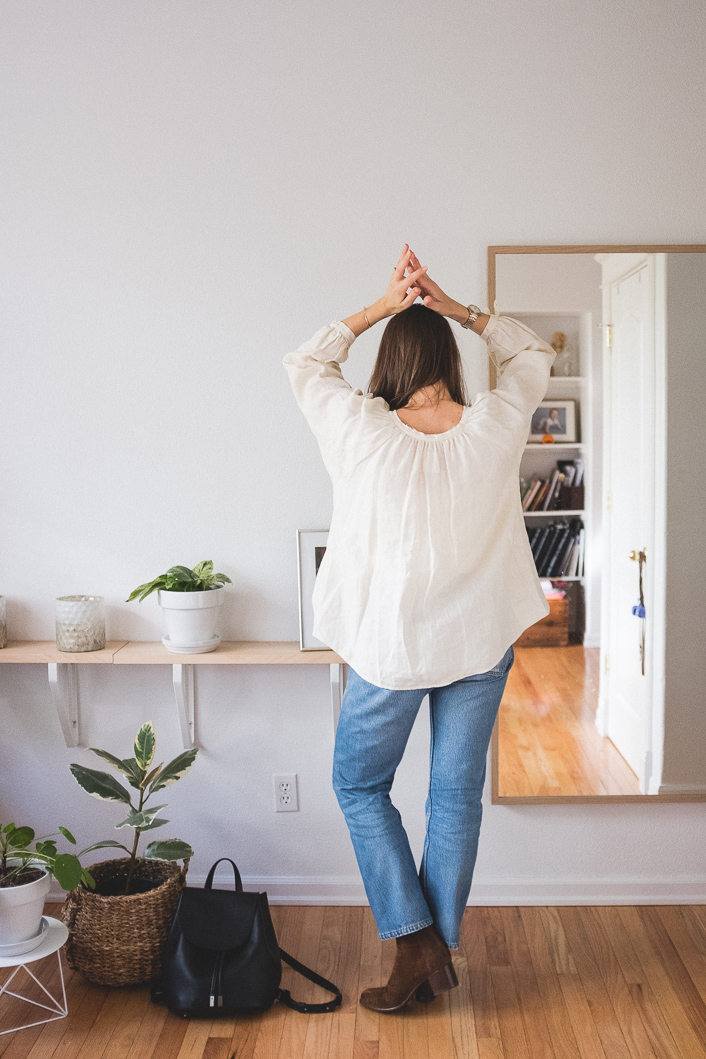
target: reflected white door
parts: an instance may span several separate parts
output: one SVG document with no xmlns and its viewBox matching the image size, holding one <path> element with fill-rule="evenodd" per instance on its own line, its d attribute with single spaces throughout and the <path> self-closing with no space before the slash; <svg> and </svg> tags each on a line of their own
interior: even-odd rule
<svg viewBox="0 0 706 1059">
<path fill-rule="evenodd" d="M 649 620 L 646 624 L 645 671 L 643 675 L 640 648 L 643 621 L 631 612 L 639 597 L 639 563 L 629 556 L 645 548 L 647 565 L 653 557 L 654 473 L 655 258 L 652 253 L 633 272 L 610 283 L 610 320 L 612 327 L 612 345 L 609 355 L 607 399 L 610 503 L 608 517 L 606 588 L 608 595 L 608 639 L 609 677 L 604 730 L 638 777 L 641 793 L 647 793 L 651 725 Z M 648 615 L 650 606 L 648 569 L 643 567 L 643 587 Z"/>
</svg>

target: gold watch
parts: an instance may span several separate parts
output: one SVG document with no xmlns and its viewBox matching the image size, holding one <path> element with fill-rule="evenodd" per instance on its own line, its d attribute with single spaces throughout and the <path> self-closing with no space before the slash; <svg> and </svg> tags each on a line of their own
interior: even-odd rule
<svg viewBox="0 0 706 1059">
<path fill-rule="evenodd" d="M 466 321 L 461 324 L 462 327 L 470 329 L 482 313 L 482 310 L 477 306 L 472 304 L 468 306 L 469 315 Z"/>
</svg>

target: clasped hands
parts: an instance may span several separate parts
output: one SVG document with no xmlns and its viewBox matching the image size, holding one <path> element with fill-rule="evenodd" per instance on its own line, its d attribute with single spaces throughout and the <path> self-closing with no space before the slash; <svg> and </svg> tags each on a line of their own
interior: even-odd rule
<svg viewBox="0 0 706 1059">
<path fill-rule="evenodd" d="M 406 244 L 394 269 L 386 291 L 381 300 L 381 305 L 387 316 L 394 315 L 408 308 L 421 294 L 423 302 L 426 306 L 443 315 L 452 315 L 455 307 L 459 304 L 450 299 L 427 274 L 427 266 L 422 266 L 413 251 Z"/>
<path fill-rule="evenodd" d="M 343 320 L 356 337 L 382 319 L 398 314 L 411 306 L 421 294 L 424 305 L 438 313 L 463 324 L 468 320 L 468 308 L 445 294 L 442 290 L 428 275 L 426 266 L 422 266 L 413 251 L 406 244 L 393 271 L 385 294 L 371 305 Z M 484 313 L 471 328 L 480 334 L 489 317 Z"/>
</svg>

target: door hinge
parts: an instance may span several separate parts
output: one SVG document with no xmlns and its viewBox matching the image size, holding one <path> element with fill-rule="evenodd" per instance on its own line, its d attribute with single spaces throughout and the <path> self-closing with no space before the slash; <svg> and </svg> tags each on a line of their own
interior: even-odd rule
<svg viewBox="0 0 706 1059">
<path fill-rule="evenodd" d="M 604 660 L 604 672 L 608 674 L 610 667 L 609 660 L 609 656 L 610 655 L 606 654 Z"/>
<path fill-rule="evenodd" d="M 612 325 L 606 325 L 606 342 L 607 348 L 612 348 Z"/>
<path fill-rule="evenodd" d="M 608 491 L 606 498 L 606 510 L 609 514 L 612 510 L 612 493 Z"/>
</svg>

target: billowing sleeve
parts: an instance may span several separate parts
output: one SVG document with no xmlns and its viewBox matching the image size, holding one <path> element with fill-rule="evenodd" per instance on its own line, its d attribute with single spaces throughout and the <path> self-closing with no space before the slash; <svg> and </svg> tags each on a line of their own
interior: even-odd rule
<svg viewBox="0 0 706 1059">
<path fill-rule="evenodd" d="M 515 413 L 523 420 L 529 420 L 546 394 L 551 367 L 557 355 L 550 345 L 524 324 L 511 317 L 492 314 L 481 336 L 486 341 L 489 355 L 498 370 L 498 381 L 491 393 L 496 401 L 502 401 L 511 414 Z"/>
<path fill-rule="evenodd" d="M 329 442 L 340 436 L 345 423 L 352 413 L 350 398 L 356 392 L 343 377 L 340 365 L 347 359 L 349 347 L 355 339 L 353 331 L 341 321 L 336 321 L 321 328 L 295 351 L 287 354 L 283 360 L 296 401 L 315 435 L 320 441 Z"/>
</svg>

